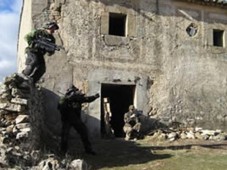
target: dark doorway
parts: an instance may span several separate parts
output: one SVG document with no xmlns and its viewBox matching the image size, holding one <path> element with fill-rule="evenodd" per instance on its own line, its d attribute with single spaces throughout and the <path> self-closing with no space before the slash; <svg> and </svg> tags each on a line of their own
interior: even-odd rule
<svg viewBox="0 0 227 170">
<path fill-rule="evenodd" d="M 103 99 L 106 98 L 108 98 L 110 103 L 110 108 L 112 115 L 110 123 L 112 128 L 114 132 L 114 136 L 117 137 L 124 137 L 123 127 L 124 125 L 124 121 L 123 119 L 124 115 L 128 110 L 129 105 L 133 104 L 135 89 L 135 85 L 125 85 L 107 84 L 102 84 L 101 89 L 101 98 L 102 96 L 101 105 L 101 131 L 102 135 L 105 134 L 104 115 Z"/>
<path fill-rule="evenodd" d="M 224 37 L 223 39 L 224 35 L 224 31 L 222 30 L 218 30 L 214 29 L 213 32 L 213 44 L 214 46 L 223 47 L 224 42 L 223 44 Z"/>
</svg>

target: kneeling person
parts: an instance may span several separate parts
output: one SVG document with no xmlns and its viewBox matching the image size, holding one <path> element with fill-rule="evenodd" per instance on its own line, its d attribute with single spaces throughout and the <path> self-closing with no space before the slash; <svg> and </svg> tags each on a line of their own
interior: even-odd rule
<svg viewBox="0 0 227 170">
<path fill-rule="evenodd" d="M 124 114 L 124 120 L 125 124 L 123 128 L 124 131 L 126 135 L 125 138 L 125 140 L 129 140 L 135 138 L 139 138 L 140 135 L 141 123 L 139 119 L 139 115 L 137 111 L 133 105 L 131 105 L 129 106 L 129 110 L 128 112 Z"/>
</svg>

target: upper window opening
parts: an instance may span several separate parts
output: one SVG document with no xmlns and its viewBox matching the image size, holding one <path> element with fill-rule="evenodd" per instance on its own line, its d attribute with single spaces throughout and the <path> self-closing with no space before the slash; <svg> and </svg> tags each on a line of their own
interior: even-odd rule
<svg viewBox="0 0 227 170">
<path fill-rule="evenodd" d="M 113 13 L 109 13 L 109 34 L 112 35 L 121 36 L 125 36 L 126 34 L 126 15 L 124 14 Z"/>
<path fill-rule="evenodd" d="M 225 31 L 221 30 L 214 29 L 213 32 L 213 44 L 214 46 L 223 47 L 224 45 L 224 32 Z"/>
<path fill-rule="evenodd" d="M 197 34 L 198 30 L 198 26 L 196 24 L 192 23 L 186 28 L 186 30 L 187 34 L 191 37 L 195 36 Z"/>
</svg>

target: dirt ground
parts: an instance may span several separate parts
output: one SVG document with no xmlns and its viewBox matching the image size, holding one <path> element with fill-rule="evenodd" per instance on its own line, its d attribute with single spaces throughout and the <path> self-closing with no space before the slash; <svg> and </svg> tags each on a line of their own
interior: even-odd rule
<svg viewBox="0 0 227 170">
<path fill-rule="evenodd" d="M 190 140 L 178 140 L 171 142 L 167 140 L 163 141 L 155 141 L 149 136 L 142 140 L 132 141 L 126 141 L 122 138 L 108 139 L 102 139 L 93 141 L 93 146 L 98 155 L 88 155 L 84 154 L 82 145 L 80 141 L 71 141 L 71 146 L 69 154 L 73 159 L 83 159 L 90 165 L 90 169 L 95 170 L 108 170 L 151 170 L 153 169 L 158 170 L 222 170 L 226 170 L 227 164 L 227 141 L 216 141 L 196 140 L 198 139 Z"/>
</svg>

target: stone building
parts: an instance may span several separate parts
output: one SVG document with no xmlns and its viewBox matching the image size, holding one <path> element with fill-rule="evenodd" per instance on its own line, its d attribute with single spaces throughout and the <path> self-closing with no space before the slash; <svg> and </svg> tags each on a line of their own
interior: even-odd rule
<svg viewBox="0 0 227 170">
<path fill-rule="evenodd" d="M 24 67 L 25 58 L 23 52 L 26 45 L 23 36 L 32 29 L 41 27 L 44 21 L 55 20 L 60 24 L 60 29 L 55 35 L 58 44 L 65 48 L 51 57 L 46 56 L 47 70 L 41 82 L 45 95 L 45 120 L 48 127 L 54 132 L 59 132 L 60 122 L 60 116 L 56 108 L 57 100 L 72 82 L 89 95 L 100 91 L 101 98 L 92 103 L 84 106 L 84 120 L 89 127 L 91 134 L 99 136 L 103 129 L 103 98 L 109 98 L 112 115 L 112 126 L 116 136 L 122 136 L 123 114 L 127 111 L 130 104 L 134 104 L 138 110 L 165 123 L 180 122 L 189 126 L 200 126 L 211 129 L 221 128 L 226 131 L 227 111 L 227 36 L 227 2 L 222 0 L 119 0 L 24 0 L 20 28 L 18 48 L 18 71 L 20 72 Z"/>
</svg>

